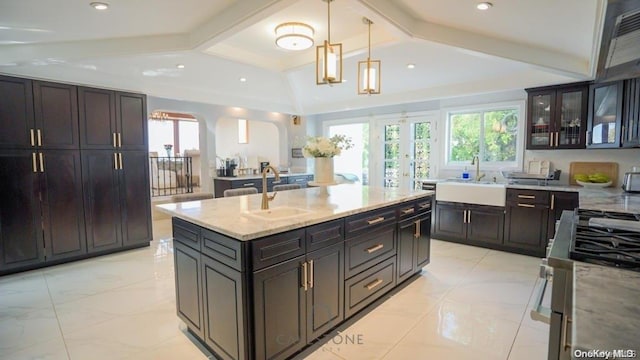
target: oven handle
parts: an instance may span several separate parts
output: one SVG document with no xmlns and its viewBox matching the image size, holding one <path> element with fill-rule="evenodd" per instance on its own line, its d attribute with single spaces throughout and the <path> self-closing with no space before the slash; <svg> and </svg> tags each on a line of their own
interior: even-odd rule
<svg viewBox="0 0 640 360">
<path fill-rule="evenodd" d="M 548 324 L 550 323 L 551 309 L 547 307 L 542 306 L 542 303 L 546 289 L 548 284 L 548 278 L 543 278 L 538 288 L 538 291 L 534 305 L 530 312 L 530 316 L 532 320 L 543 322 Z"/>
</svg>

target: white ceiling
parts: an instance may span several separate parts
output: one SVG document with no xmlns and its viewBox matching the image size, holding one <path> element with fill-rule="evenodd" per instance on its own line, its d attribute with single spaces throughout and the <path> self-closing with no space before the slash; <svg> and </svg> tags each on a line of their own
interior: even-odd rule
<svg viewBox="0 0 640 360">
<path fill-rule="evenodd" d="M 18 75 L 143 92 L 149 95 L 287 113 L 310 114 L 476 94 L 594 78 L 606 0 L 493 0 L 494 7 L 484 12 L 475 9 L 476 0 L 334 0 L 331 4 L 331 41 L 343 43 L 345 83 L 332 86 L 315 85 L 315 47 L 297 53 L 276 48 L 274 29 L 280 22 L 303 21 L 314 27 L 316 45 L 322 43 L 327 34 L 327 3 L 320 0 L 106 0 L 111 6 L 101 13 L 89 6 L 90 0 L 0 0 L 0 72 Z M 365 96 L 356 94 L 357 61 L 366 59 L 367 28 L 361 17 L 372 19 L 372 58 L 382 60 L 382 95 Z M 417 64 L 414 70 L 407 69 L 407 63 Z M 184 70 L 176 68 L 177 64 L 185 64 Z"/>
</svg>

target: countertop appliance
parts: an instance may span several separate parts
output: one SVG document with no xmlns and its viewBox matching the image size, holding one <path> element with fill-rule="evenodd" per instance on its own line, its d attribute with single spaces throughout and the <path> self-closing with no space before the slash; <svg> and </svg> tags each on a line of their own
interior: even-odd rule
<svg viewBox="0 0 640 360">
<path fill-rule="evenodd" d="M 640 192 L 640 172 L 627 172 L 624 176 L 623 184 L 622 185 L 622 189 L 627 192 Z"/>
</svg>

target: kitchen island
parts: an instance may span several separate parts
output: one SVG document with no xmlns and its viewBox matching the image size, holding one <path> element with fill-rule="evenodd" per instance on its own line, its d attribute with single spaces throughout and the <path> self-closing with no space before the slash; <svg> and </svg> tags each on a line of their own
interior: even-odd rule
<svg viewBox="0 0 640 360">
<path fill-rule="evenodd" d="M 158 205 L 160 209 L 173 215 L 173 223 L 177 313 L 193 335 L 220 359 L 284 359 L 294 357 L 306 348 L 320 344 L 333 329 L 375 306 L 385 295 L 415 275 L 429 262 L 432 191 L 403 191 L 350 184 L 321 188 L 312 188 L 280 192 L 267 210 L 260 210 L 261 194 L 174 204 Z"/>
</svg>

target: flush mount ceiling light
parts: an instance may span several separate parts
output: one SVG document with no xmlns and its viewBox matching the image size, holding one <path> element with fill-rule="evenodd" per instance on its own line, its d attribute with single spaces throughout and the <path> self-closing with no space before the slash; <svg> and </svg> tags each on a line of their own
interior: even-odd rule
<svg viewBox="0 0 640 360">
<path fill-rule="evenodd" d="M 476 6 L 478 10 L 487 10 L 493 6 L 493 4 L 489 2 L 480 2 L 482 3 L 478 3 Z"/>
<path fill-rule="evenodd" d="M 298 51 L 307 49 L 313 46 L 314 40 L 313 42 L 314 29 L 310 26 L 306 24 L 298 22 L 288 22 L 278 25 L 275 29 L 275 33 L 277 37 L 275 42 L 278 47 L 288 50 Z"/>
<path fill-rule="evenodd" d="M 185 67 L 185 65 L 183 64 L 178 64 L 175 66 L 179 69 L 184 69 Z"/>
<path fill-rule="evenodd" d="M 316 81 L 317 85 L 341 83 L 342 81 L 342 44 L 338 43 L 332 44 L 330 38 L 330 3 L 334 0 L 321 0 L 327 2 L 328 15 L 327 38 L 322 45 L 316 47 Z"/>
<path fill-rule="evenodd" d="M 358 94 L 365 94 L 369 95 L 374 94 L 380 94 L 380 84 L 381 60 L 371 60 L 371 27 L 372 21 L 367 18 L 363 18 L 363 22 L 368 26 L 368 55 L 366 61 L 358 61 Z"/>
<path fill-rule="evenodd" d="M 409 69 L 413 69 L 415 68 L 415 64 L 411 63 L 409 63 L 408 65 L 407 63 L 407 68 Z"/>
<path fill-rule="evenodd" d="M 109 6 L 109 4 L 101 2 L 94 2 L 90 3 L 90 6 L 97 10 L 107 10 Z"/>
<path fill-rule="evenodd" d="M 240 77 L 239 80 L 241 82 L 245 82 L 248 80 L 244 77 Z"/>
</svg>

